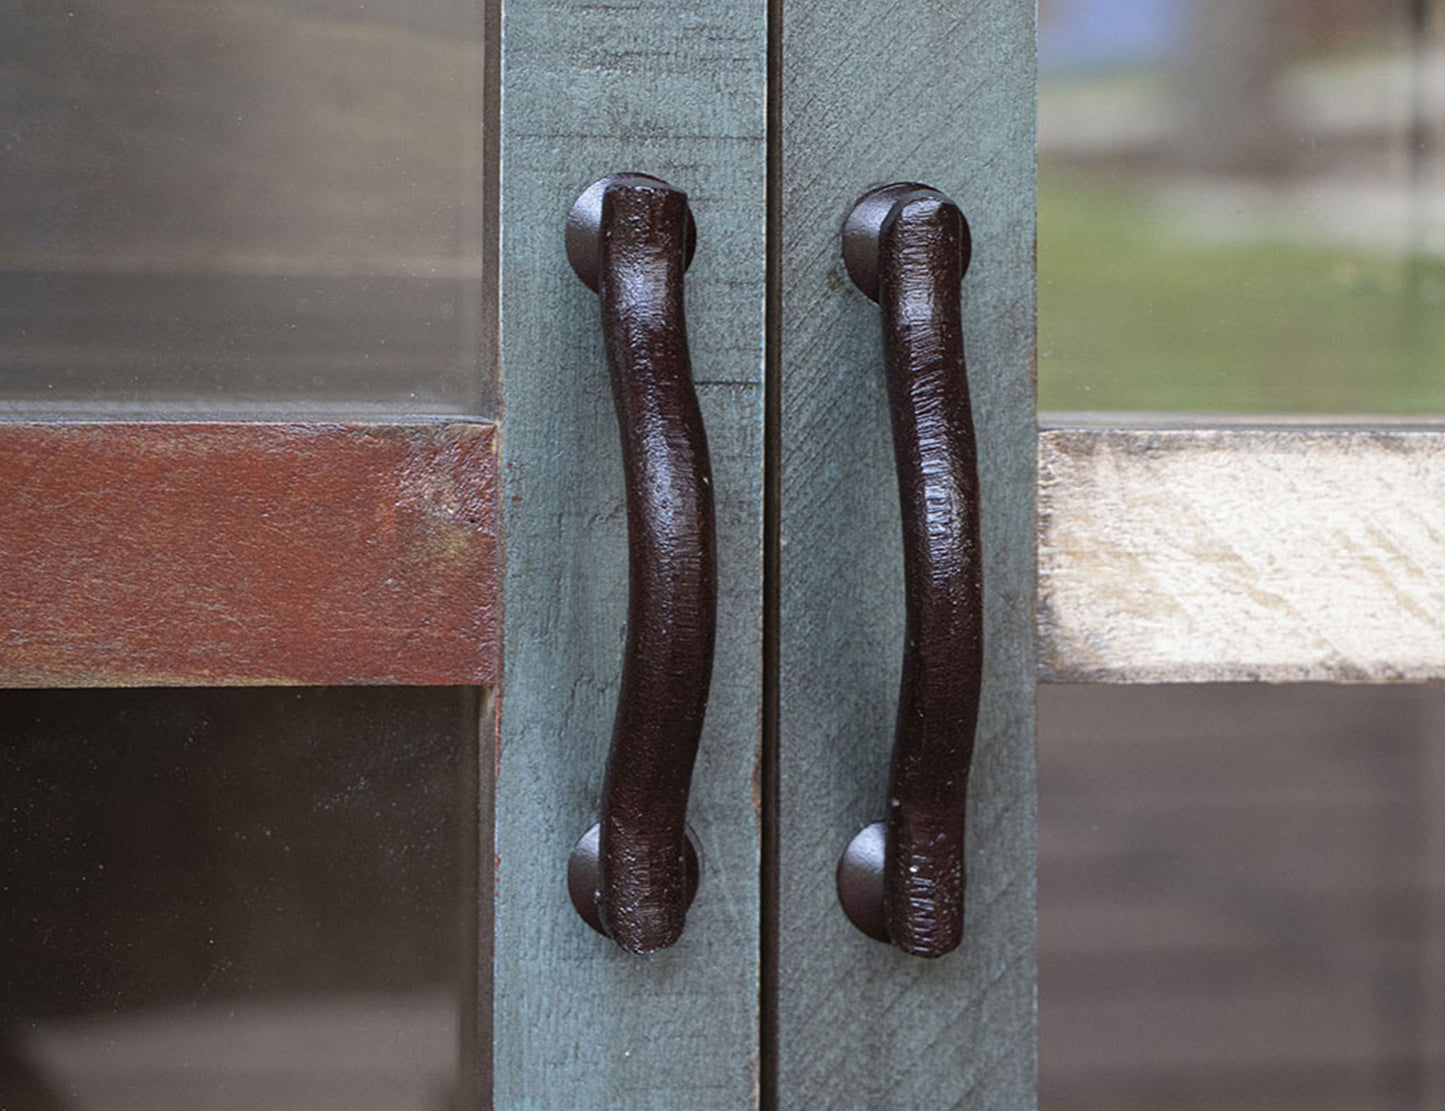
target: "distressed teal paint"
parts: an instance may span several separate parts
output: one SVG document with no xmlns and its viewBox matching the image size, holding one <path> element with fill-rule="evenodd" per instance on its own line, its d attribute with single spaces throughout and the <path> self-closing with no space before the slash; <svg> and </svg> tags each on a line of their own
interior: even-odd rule
<svg viewBox="0 0 1445 1111">
<path fill-rule="evenodd" d="M 496 906 L 494 969 L 493 1102 L 498 1109 L 696 1111 L 752 1107 L 756 1093 L 759 834 L 751 781 L 759 736 L 764 182 L 765 9 L 762 3 L 552 2 L 505 5 L 503 51 L 501 309 L 505 534 L 504 662 L 496 790 Z M 622 471 L 595 296 L 574 276 L 563 253 L 563 220 L 576 194 L 598 177 L 627 169 L 655 174 L 688 191 L 698 228 L 698 250 L 685 282 L 692 357 L 711 448 L 717 499 L 720 591 L 718 653 L 689 816 L 703 858 L 702 886 L 679 944 L 649 957 L 629 956 L 582 924 L 565 896 L 565 864 L 572 842 L 596 819 L 621 657 L 627 589 Z"/>
<path fill-rule="evenodd" d="M 1033 754 L 1034 430 L 1033 380 L 1034 6 L 1010 0 L 929 0 L 920 4 L 857 0 L 846 5 L 784 0 L 783 89 L 782 553 L 781 557 L 779 1105 L 865 1111 L 1023 1110 L 1035 1102 L 1035 787 Z M 986 589 L 986 669 L 968 826 L 969 889 L 964 942 L 959 952 L 930 963 L 868 940 L 852 928 L 835 902 L 833 870 L 844 844 L 861 825 L 883 817 L 902 645 L 903 601 L 898 509 L 882 369 L 879 312 L 842 274 L 836 235 L 855 198 L 871 185 L 898 180 L 924 181 L 956 199 L 972 225 L 975 252 L 963 289 L 966 354 L 979 440 Z"/>
</svg>

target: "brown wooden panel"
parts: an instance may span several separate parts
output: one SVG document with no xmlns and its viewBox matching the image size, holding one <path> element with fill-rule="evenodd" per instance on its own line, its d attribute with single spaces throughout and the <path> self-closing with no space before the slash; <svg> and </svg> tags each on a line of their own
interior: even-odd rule
<svg viewBox="0 0 1445 1111">
<path fill-rule="evenodd" d="M 483 423 L 384 425 L 292 423 L 124 423 L 0 424 L 0 686 L 306 685 L 494 683 L 498 666 L 494 429 Z"/>
</svg>

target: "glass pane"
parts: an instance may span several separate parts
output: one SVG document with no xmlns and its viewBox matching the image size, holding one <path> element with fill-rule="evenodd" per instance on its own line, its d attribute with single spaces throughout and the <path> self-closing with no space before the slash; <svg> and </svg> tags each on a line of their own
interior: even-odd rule
<svg viewBox="0 0 1445 1111">
<path fill-rule="evenodd" d="M 326 417 L 369 406 L 402 413 L 485 411 L 483 381 L 490 324 L 483 280 L 483 0 L 159 0 L 21 0 L 0 7 L 0 197 L 0 413 L 36 417 L 48 406 L 96 407 L 106 411 L 313 411 Z"/>
<path fill-rule="evenodd" d="M 253 690 L 15 691 L 0 693 L 0 784 L 0 1106 L 9 1111 L 195 1111 L 325 1111 L 441 1111 L 464 1092 L 474 1034 L 476 803 L 476 695 L 463 689 Z"/>
<path fill-rule="evenodd" d="M 1445 690 L 1420 687 L 1045 687 L 1039 691 L 1041 1107 L 1047 1111 L 1414 1111 L 1445 1106 L 1445 809 Z"/>
<path fill-rule="evenodd" d="M 1445 409 L 1445 198 L 1441 140 L 1445 111 L 1445 2 L 1426 0 L 1043 0 L 1040 12 L 1039 392 L 1041 409 L 1409 412 Z"/>
</svg>

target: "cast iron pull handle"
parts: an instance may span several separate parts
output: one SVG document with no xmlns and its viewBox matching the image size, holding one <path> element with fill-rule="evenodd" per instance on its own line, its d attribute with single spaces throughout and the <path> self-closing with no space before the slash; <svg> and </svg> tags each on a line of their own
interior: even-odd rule
<svg viewBox="0 0 1445 1111">
<path fill-rule="evenodd" d="M 686 193 L 647 175 L 621 173 L 598 181 L 580 196 L 568 218 L 566 240 L 569 259 L 580 278 L 599 295 L 626 479 L 630 579 L 627 639 L 600 821 L 578 842 L 569 865 L 569 892 L 582 918 L 631 953 L 649 953 L 678 940 L 698 881 L 698 859 L 685 829 L 686 807 L 712 670 L 716 620 L 716 574 L 714 504 L 705 434 L 691 373 L 684 318 L 683 278 L 696 242 Z"/>
<path fill-rule="evenodd" d="M 958 947 L 963 932 L 965 803 L 979 706 L 983 645 L 983 599 L 976 444 L 966 378 L 961 323 L 960 284 L 972 253 L 969 226 L 957 206 L 939 191 L 914 183 L 898 183 L 870 191 L 854 207 L 843 229 L 844 260 L 855 285 L 881 305 L 885 367 L 901 505 L 905 562 L 906 634 L 886 821 L 865 827 L 848 846 L 838 868 L 839 897 L 852 922 L 866 934 L 919 956 L 938 957 Z"/>
</svg>

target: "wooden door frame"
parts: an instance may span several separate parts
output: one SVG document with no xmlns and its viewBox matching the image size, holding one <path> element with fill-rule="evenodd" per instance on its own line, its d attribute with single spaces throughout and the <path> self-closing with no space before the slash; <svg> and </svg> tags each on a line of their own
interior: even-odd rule
<svg viewBox="0 0 1445 1111">
<path fill-rule="evenodd" d="M 81 504 L 22 506 L 0 531 L 0 599 L 21 637 L 0 654 L 0 678 L 13 684 L 498 682 L 494 876 L 482 886 L 489 959 L 493 1106 L 782 1107 L 787 1105 L 1032 1107 L 1034 1098 L 1033 682 L 1365 681 L 1445 679 L 1445 546 L 1431 520 L 1445 493 L 1445 432 L 1433 424 L 1047 417 L 1036 439 L 1033 405 L 1033 13 L 1010 0 L 974 0 L 922 13 L 882 0 L 835 6 L 777 0 L 731 9 L 545 3 L 488 8 L 495 60 L 484 102 L 493 170 L 485 236 L 499 277 L 499 371 L 507 410 L 495 456 L 488 424 L 304 425 L 0 425 L 0 467 L 69 467 Z M 640 960 L 616 953 L 575 918 L 563 884 L 567 849 L 595 815 L 624 608 L 622 492 L 594 299 L 568 271 L 561 224 L 572 198 L 598 176 L 621 169 L 657 173 L 690 191 L 699 227 L 698 261 L 688 277 L 691 336 L 717 472 L 724 632 L 694 801 L 706 879 L 685 940 L 670 953 Z M 887 179 L 923 179 L 956 196 L 973 222 L 978 253 L 964 292 L 983 444 L 991 647 L 979 787 L 969 807 L 976 891 L 964 954 L 925 966 L 854 935 L 832 899 L 832 866 L 851 828 L 879 814 L 899 631 L 887 460 L 873 311 L 842 280 L 835 232 L 856 194 Z M 190 655 L 195 625 L 179 610 L 160 646 L 116 648 L 101 626 L 76 639 L 87 595 L 53 590 L 56 609 L 36 608 L 47 567 L 65 564 L 129 585 L 121 621 L 137 620 L 175 567 L 217 583 L 227 621 L 249 629 L 260 662 Z M 298 487 L 224 486 L 231 473 L 155 460 L 232 427 L 259 466 L 277 460 L 274 438 L 313 436 Z M 371 538 L 356 550 L 374 625 L 356 625 L 345 607 L 294 609 L 321 597 L 294 572 L 338 547 L 332 485 L 304 485 L 344 471 L 345 532 Z M 119 519 L 156 510 L 176 522 L 208 514 L 213 550 L 155 533 L 93 562 Z M 307 507 L 253 565 L 272 591 L 248 591 L 218 568 L 291 502 Z M 396 633 L 417 613 L 450 632 L 441 663 L 406 671 Z M 315 646 L 273 652 L 279 622 L 353 640 L 360 654 L 319 664 Z M 59 434 L 76 454 L 37 452 L 39 440 Z M 118 662 L 118 651 L 152 660 L 149 672 Z"/>
</svg>

